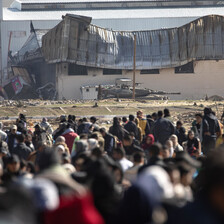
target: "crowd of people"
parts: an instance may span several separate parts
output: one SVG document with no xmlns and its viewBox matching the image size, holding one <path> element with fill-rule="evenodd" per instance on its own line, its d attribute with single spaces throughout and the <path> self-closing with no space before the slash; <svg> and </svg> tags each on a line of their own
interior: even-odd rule
<svg viewBox="0 0 224 224">
<path fill-rule="evenodd" d="M 203 113 L 197 113 L 189 131 L 184 128 L 185 124 L 180 120 L 174 123 L 172 115 L 168 109 L 149 115 L 144 115 L 142 111 L 138 111 L 136 115 L 131 114 L 127 117 L 114 117 L 112 127 L 101 127 L 96 117 L 76 119 L 75 115 L 61 116 L 58 127 L 54 130 L 45 117 L 41 122 L 34 125 L 33 129 L 29 126 L 25 115 L 21 114 L 14 125 L 8 130 L 0 122 L 0 222 L 14 224 L 57 224 L 61 223 L 92 224 L 188 224 L 215 224 L 224 223 L 224 140 L 222 120 L 218 119 L 211 108 L 205 108 Z"/>
</svg>

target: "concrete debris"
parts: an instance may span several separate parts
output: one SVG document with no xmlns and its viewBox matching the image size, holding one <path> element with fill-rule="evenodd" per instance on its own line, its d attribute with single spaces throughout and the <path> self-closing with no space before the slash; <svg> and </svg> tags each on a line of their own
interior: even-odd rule
<svg viewBox="0 0 224 224">
<path fill-rule="evenodd" d="M 214 95 L 210 97 L 207 99 L 210 101 L 223 101 L 224 99 L 224 97 L 218 95 Z"/>
</svg>

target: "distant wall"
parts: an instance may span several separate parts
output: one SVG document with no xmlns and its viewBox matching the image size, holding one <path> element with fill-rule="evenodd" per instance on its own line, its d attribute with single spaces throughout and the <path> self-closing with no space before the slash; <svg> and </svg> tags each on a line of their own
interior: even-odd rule
<svg viewBox="0 0 224 224">
<path fill-rule="evenodd" d="M 173 99 L 203 99 L 206 95 L 210 96 L 215 94 L 224 96 L 224 90 L 223 86 L 224 76 L 224 60 L 220 61 L 200 61 L 194 62 L 194 74 L 175 74 L 174 68 L 166 69 L 161 69 L 159 74 L 152 74 L 140 75 L 140 71 L 136 71 L 136 82 L 142 83 L 142 86 L 151 89 L 156 90 L 160 90 L 170 92 L 181 92 L 181 95 L 172 96 L 168 96 Z M 69 99 L 81 99 L 80 85 L 85 85 L 112 84 L 114 84 L 116 78 L 132 78 L 132 71 L 123 71 L 122 75 L 102 75 L 102 69 L 88 69 L 88 76 L 67 76 L 67 64 L 63 64 L 63 69 L 61 65 L 58 65 L 57 74 L 57 86 L 60 99 L 64 98 Z"/>
</svg>

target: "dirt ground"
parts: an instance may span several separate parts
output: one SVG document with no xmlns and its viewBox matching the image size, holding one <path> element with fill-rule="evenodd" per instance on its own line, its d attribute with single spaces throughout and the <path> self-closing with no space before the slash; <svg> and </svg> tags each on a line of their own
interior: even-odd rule
<svg viewBox="0 0 224 224">
<path fill-rule="evenodd" d="M 11 124 L 15 122 L 16 117 L 21 113 L 25 114 L 28 118 L 29 124 L 32 127 L 34 123 L 38 122 L 41 118 L 45 116 L 50 118 L 50 123 L 56 127 L 58 123 L 56 118 L 63 114 L 68 115 L 70 114 L 75 115 L 78 117 L 89 116 L 99 116 L 99 123 L 103 125 L 112 121 L 112 117 L 116 115 L 118 116 L 122 116 L 131 114 L 135 115 L 138 110 L 142 110 L 145 115 L 150 114 L 159 110 L 166 108 L 170 109 L 171 114 L 175 122 L 180 119 L 184 124 L 184 125 L 188 130 L 194 118 L 194 114 L 198 112 L 202 112 L 205 106 L 211 107 L 217 114 L 217 116 L 220 120 L 224 107 L 224 101 L 215 102 L 217 101 L 206 101 L 202 100 L 198 101 L 178 101 L 164 100 L 166 101 L 138 100 L 135 101 L 131 100 L 120 100 L 119 102 L 115 99 L 111 99 L 109 100 L 104 100 L 96 102 L 92 101 L 86 102 L 61 102 L 32 101 L 32 103 L 21 103 L 16 106 L 7 106 L 1 105 L 0 110 L 0 114 L 1 120 L 6 126 L 10 126 Z"/>
</svg>

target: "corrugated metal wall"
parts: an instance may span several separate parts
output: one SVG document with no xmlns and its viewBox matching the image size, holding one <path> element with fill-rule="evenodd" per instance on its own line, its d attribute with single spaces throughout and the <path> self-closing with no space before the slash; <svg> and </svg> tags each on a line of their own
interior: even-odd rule
<svg viewBox="0 0 224 224">
<path fill-rule="evenodd" d="M 163 29 L 150 31 L 128 32 L 107 30 L 102 28 L 79 21 L 75 18 L 70 16 L 66 16 L 60 26 L 64 25 L 62 30 L 59 26 L 48 32 L 43 38 L 43 53 L 47 62 L 51 63 L 60 62 L 69 62 L 92 67 L 122 69 L 132 69 L 133 63 L 134 33 L 136 36 L 136 69 L 145 69 L 166 68 L 180 66 L 192 60 L 224 59 L 224 17 L 220 16 L 209 16 L 203 17 L 179 28 Z M 61 42 L 56 44 L 56 38 L 62 38 Z M 63 48 L 63 52 L 55 52 L 55 49 L 59 49 Z"/>
</svg>

